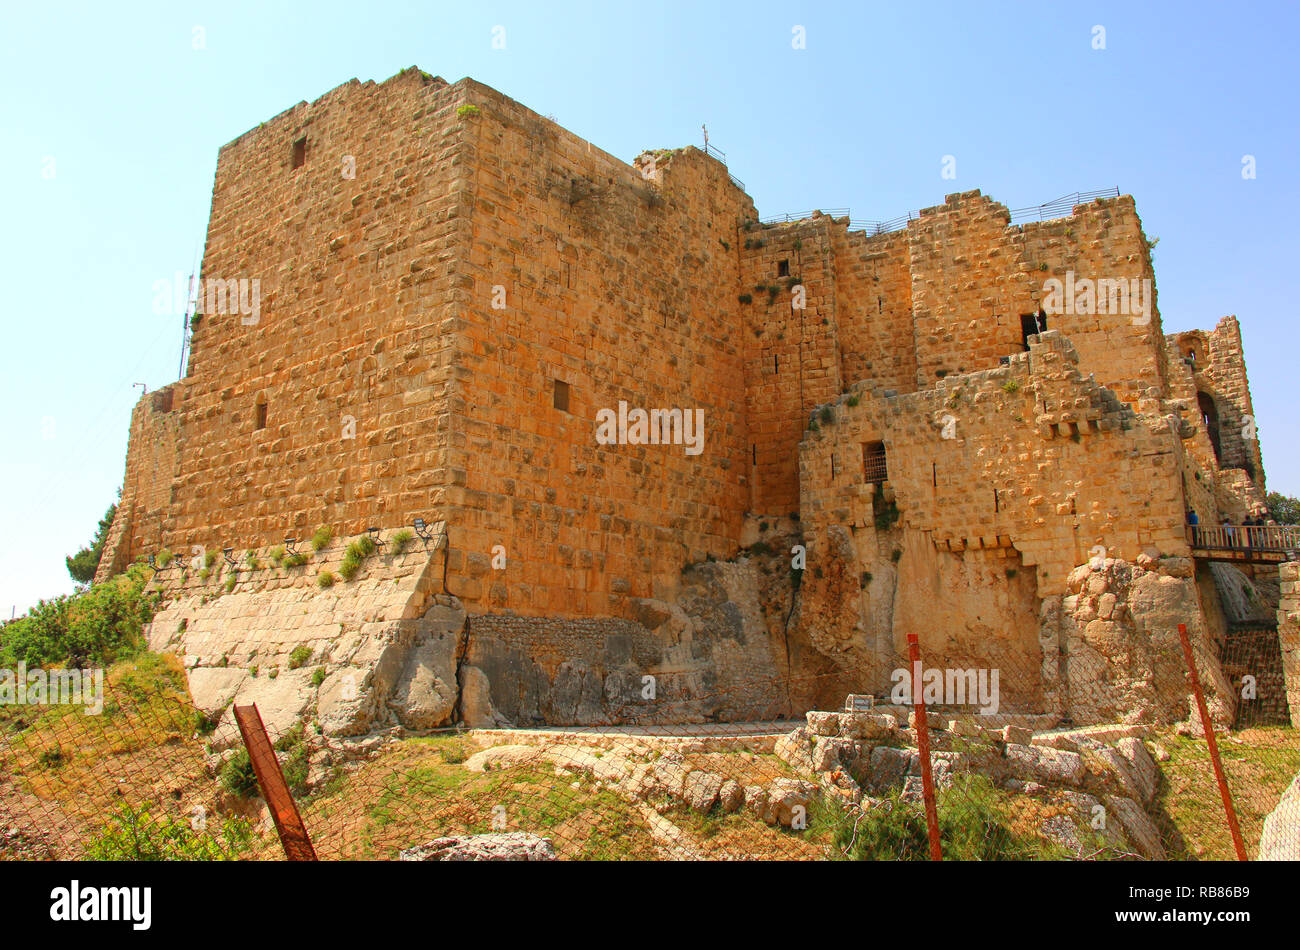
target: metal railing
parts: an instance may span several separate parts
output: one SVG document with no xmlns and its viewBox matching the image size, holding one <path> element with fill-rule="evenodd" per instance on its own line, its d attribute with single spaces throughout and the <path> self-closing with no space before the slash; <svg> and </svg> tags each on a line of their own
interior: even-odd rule
<svg viewBox="0 0 1300 950">
<path fill-rule="evenodd" d="M 1119 197 L 1118 186 L 1105 189 L 1069 194 L 1040 205 L 1011 210 L 1010 217 L 1012 223 L 1052 219 L 1069 215 L 1075 206 L 1102 198 Z M 832 218 L 849 217 L 849 229 L 874 235 L 903 230 L 910 222 L 921 218 L 921 212 L 911 212 L 883 221 L 852 218 L 848 208 L 821 209 L 822 214 Z M 795 222 L 811 218 L 816 211 L 794 212 L 761 218 L 760 223 L 765 225 Z"/>
<path fill-rule="evenodd" d="M 1188 542 L 1193 549 L 1206 550 L 1288 554 L 1300 551 L 1300 526 L 1254 525 L 1198 525 L 1187 525 Z"/>
</svg>

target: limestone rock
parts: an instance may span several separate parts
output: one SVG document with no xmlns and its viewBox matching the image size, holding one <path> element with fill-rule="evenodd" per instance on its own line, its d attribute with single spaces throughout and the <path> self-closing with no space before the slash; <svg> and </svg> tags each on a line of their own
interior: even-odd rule
<svg viewBox="0 0 1300 950">
<path fill-rule="evenodd" d="M 1158 831 L 1147 814 L 1136 801 L 1132 799 L 1108 794 L 1105 798 L 1108 814 L 1118 818 L 1122 825 L 1129 839 L 1142 855 L 1152 860 L 1164 860 L 1166 856 Z"/>
<path fill-rule="evenodd" d="M 550 840 L 530 833 L 511 832 L 443 837 L 402 851 L 398 859 L 405 861 L 550 861 L 557 858 Z"/>
<path fill-rule="evenodd" d="M 1298 773 L 1273 810 L 1265 819 L 1258 850 L 1258 861 L 1300 861 L 1300 773 Z"/>
<path fill-rule="evenodd" d="M 684 796 L 690 807 L 699 812 L 706 813 L 718 802 L 724 779 L 720 776 L 710 772 L 697 770 L 689 773 L 686 778 L 684 786 Z"/>
<path fill-rule="evenodd" d="M 1142 803 L 1149 804 L 1154 798 L 1158 787 L 1159 769 L 1155 761 L 1140 739 L 1130 737 L 1120 738 L 1115 747 L 1129 764 L 1140 793 L 1139 798 Z"/>
<path fill-rule="evenodd" d="M 719 792 L 719 802 L 723 811 L 727 813 L 737 812 L 745 803 L 745 789 L 737 782 L 733 780 L 728 780 L 723 782 Z"/>
<path fill-rule="evenodd" d="M 1075 753 L 1038 746 L 1030 746 L 1007 743 L 1004 755 L 1013 774 L 1018 778 L 1050 784 L 1079 786 L 1087 773 L 1083 758 Z"/>
</svg>

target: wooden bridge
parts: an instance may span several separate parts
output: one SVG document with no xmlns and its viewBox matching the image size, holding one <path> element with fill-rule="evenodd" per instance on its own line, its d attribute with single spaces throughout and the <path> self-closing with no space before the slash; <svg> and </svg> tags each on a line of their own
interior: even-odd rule
<svg viewBox="0 0 1300 950">
<path fill-rule="evenodd" d="M 1193 557 L 1213 561 L 1273 564 L 1300 559 L 1300 526 L 1248 525 L 1187 525 L 1187 535 Z"/>
</svg>

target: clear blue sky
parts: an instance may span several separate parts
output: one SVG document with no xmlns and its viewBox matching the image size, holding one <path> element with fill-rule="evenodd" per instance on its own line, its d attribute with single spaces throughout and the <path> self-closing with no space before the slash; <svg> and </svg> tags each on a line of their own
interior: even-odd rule
<svg viewBox="0 0 1300 950">
<path fill-rule="evenodd" d="M 947 192 L 979 188 L 1015 209 L 1071 192 L 1113 186 L 1134 195 L 1148 234 L 1161 239 L 1155 258 L 1165 331 L 1210 327 L 1225 313 L 1240 316 L 1270 488 L 1300 495 L 1300 425 L 1291 406 L 1296 363 L 1294 302 L 1284 289 L 1298 271 L 1297 6 L 1289 3 L 709 3 L 347 3 L 322 4 L 21 4 L 8 7 L 0 40 L 0 174 L 6 184 L 0 250 L 3 302 L 0 610 L 72 589 L 62 559 L 87 541 L 121 481 L 134 382 L 157 388 L 177 377 L 181 318 L 153 312 L 153 283 L 189 271 L 203 240 L 218 147 L 264 120 L 353 78 L 381 80 L 412 64 L 452 81 L 468 75 L 493 86 L 629 162 L 644 148 L 698 144 L 702 122 L 764 214 L 849 206 L 855 218 L 882 219 L 941 202 Z M 956 181 L 940 178 L 944 155 L 956 157 Z M 1256 158 L 1257 179 L 1242 179 L 1242 156 Z M 1095 25 L 1106 28 L 1106 49 L 1091 48 Z M 505 50 L 492 49 L 493 26 L 505 27 Z M 806 30 L 806 49 L 791 48 L 795 25 Z"/>
</svg>

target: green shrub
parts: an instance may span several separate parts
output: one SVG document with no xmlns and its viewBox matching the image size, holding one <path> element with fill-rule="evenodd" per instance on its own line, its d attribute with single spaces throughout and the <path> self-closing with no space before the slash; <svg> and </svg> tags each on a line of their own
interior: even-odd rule
<svg viewBox="0 0 1300 950">
<path fill-rule="evenodd" d="M 304 645 L 300 645 L 291 652 L 288 665 L 288 669 L 296 669 L 302 667 L 310 658 L 313 652 L 311 647 Z"/>
<path fill-rule="evenodd" d="M 216 565 L 218 558 L 218 554 L 215 550 L 205 551 L 204 562 L 204 567 L 210 570 Z"/>
<path fill-rule="evenodd" d="M 393 536 L 389 543 L 392 550 L 392 554 L 396 556 L 402 554 L 409 543 L 414 540 L 414 536 L 413 532 L 407 529 L 402 529 Z"/>
<path fill-rule="evenodd" d="M 332 587 L 336 581 L 335 575 L 327 569 L 318 573 L 317 582 L 319 587 L 325 589 Z"/>
<path fill-rule="evenodd" d="M 345 555 L 339 567 L 339 573 L 344 581 L 351 581 L 359 571 L 361 566 L 361 561 L 358 559 L 349 551 Z"/>
<path fill-rule="evenodd" d="M 312 685 L 318 687 L 323 683 L 327 676 L 326 668 L 322 666 L 316 668 L 313 672 L 311 678 Z"/>
<path fill-rule="evenodd" d="M 850 395 L 846 402 L 849 407 L 856 407 L 860 402 L 860 398 L 857 393 Z"/>
<path fill-rule="evenodd" d="M 1004 392 L 1009 394 L 1013 394 L 1019 391 L 1020 385 L 1018 381 L 1014 379 L 1008 379 L 1001 387 Z"/>
<path fill-rule="evenodd" d="M 835 418 L 833 410 L 830 406 L 825 406 L 819 411 L 820 418 L 823 423 L 829 424 L 833 423 Z"/>
<path fill-rule="evenodd" d="M 739 302 L 746 305 L 751 304 L 753 299 L 751 294 L 746 293 L 744 294 L 740 294 L 738 298 Z"/>
<path fill-rule="evenodd" d="M 250 851 L 253 838 L 248 821 L 239 818 L 207 819 L 207 828 L 196 830 L 188 818 L 165 816 L 155 818 L 146 807 L 137 810 L 124 803 L 104 826 L 87 843 L 84 857 L 90 861 L 213 861 L 236 860 Z"/>
<path fill-rule="evenodd" d="M 891 501 L 877 508 L 874 516 L 875 526 L 878 531 L 888 531 L 899 519 L 902 516 L 895 502 Z"/>
<path fill-rule="evenodd" d="M 175 556 L 170 550 L 164 548 L 158 552 L 155 558 L 155 562 L 159 568 L 165 568 L 171 563 Z"/>
<path fill-rule="evenodd" d="M 314 534 L 311 543 L 313 550 L 318 553 L 329 545 L 333 538 L 333 530 L 330 526 L 321 525 Z"/>
<path fill-rule="evenodd" d="M 225 580 L 224 588 L 227 593 L 233 592 L 237 584 L 237 576 L 233 574 Z"/>
<path fill-rule="evenodd" d="M 287 556 L 284 560 L 284 565 L 289 568 L 296 568 L 304 565 L 309 561 L 309 556 L 301 551 Z"/>
<path fill-rule="evenodd" d="M 105 666 L 135 654 L 144 648 L 143 625 L 151 621 L 158 606 L 157 596 L 144 591 L 150 571 L 144 565 L 135 564 L 121 575 L 77 593 L 40 601 L 23 616 L 0 626 L 0 667 L 12 668 L 20 661 L 33 668 L 53 663 L 64 663 L 70 668 Z"/>
<path fill-rule="evenodd" d="M 220 783 L 227 792 L 245 798 L 253 797 L 259 793 L 259 785 L 247 749 L 241 747 L 221 765 L 219 776 Z"/>
<path fill-rule="evenodd" d="M 461 118 L 471 118 L 478 117 L 481 113 L 477 106 L 470 104 L 464 104 L 456 110 L 457 116 Z"/>
<path fill-rule="evenodd" d="M 282 567 L 286 556 L 286 552 L 283 545 L 277 545 L 270 550 L 268 557 L 272 564 L 277 568 Z"/>
<path fill-rule="evenodd" d="M 937 805 L 940 840 L 944 859 L 958 861 L 1021 860 L 1059 860 L 1068 856 L 1063 848 L 1042 838 L 1018 835 L 1012 828 L 998 791 L 986 777 L 978 775 L 954 775 L 951 786 L 939 791 Z M 833 799 L 819 799 L 812 809 L 810 828 L 828 832 L 839 855 L 848 860 L 888 860 L 929 861 L 928 827 L 922 803 L 903 800 L 898 790 L 860 815 L 854 815 Z"/>
</svg>

